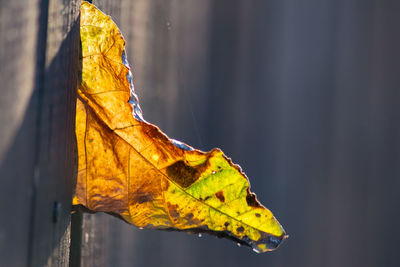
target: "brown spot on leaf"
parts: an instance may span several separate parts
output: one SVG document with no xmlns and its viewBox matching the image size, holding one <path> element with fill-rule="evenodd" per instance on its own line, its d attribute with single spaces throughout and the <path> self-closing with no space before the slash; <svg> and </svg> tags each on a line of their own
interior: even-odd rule
<svg viewBox="0 0 400 267">
<path fill-rule="evenodd" d="M 248 206 L 255 207 L 261 207 L 260 203 L 258 201 L 257 202 L 256 195 L 252 193 L 248 193 L 248 195 L 246 197 L 246 201 L 248 205 Z"/>
<path fill-rule="evenodd" d="M 259 218 L 260 217 L 262 216 L 258 213 L 255 213 L 255 216 Z"/>
<path fill-rule="evenodd" d="M 132 194 L 132 199 L 133 203 L 137 203 L 142 204 L 146 202 L 150 202 L 153 201 L 153 195 L 151 193 L 142 191 L 140 190 L 138 190 L 133 193 Z"/>
<path fill-rule="evenodd" d="M 215 196 L 222 202 L 225 202 L 225 198 L 222 190 L 216 193 L 215 192 Z"/>
<path fill-rule="evenodd" d="M 186 188 L 195 182 L 199 177 L 200 172 L 199 170 L 195 168 L 185 164 L 184 161 L 178 161 L 168 167 L 167 170 L 167 175 L 171 178 L 172 178 L 174 182 L 183 187 Z"/>
<path fill-rule="evenodd" d="M 175 218 L 175 219 L 179 217 L 179 212 L 177 211 L 178 205 L 176 205 L 168 204 L 168 208 L 169 214 L 171 217 Z"/>
<path fill-rule="evenodd" d="M 230 225 L 229 224 L 228 222 L 225 222 L 224 225 L 226 228 Z"/>
<path fill-rule="evenodd" d="M 244 232 L 244 228 L 241 226 L 236 229 L 237 231 L 237 232 L 241 233 Z"/>
<path fill-rule="evenodd" d="M 194 216 L 193 213 L 190 213 L 186 215 L 185 218 L 187 220 L 187 224 L 190 225 L 200 225 L 202 221 L 202 220 L 197 219 L 195 218 L 194 220 Z"/>
</svg>

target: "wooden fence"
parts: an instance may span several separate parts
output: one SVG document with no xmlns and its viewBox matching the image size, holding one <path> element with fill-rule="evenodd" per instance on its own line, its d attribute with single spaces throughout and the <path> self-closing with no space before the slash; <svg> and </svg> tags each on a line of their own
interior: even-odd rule
<svg viewBox="0 0 400 267">
<path fill-rule="evenodd" d="M 139 230 L 105 214 L 71 214 L 71 199 L 77 162 L 74 129 L 76 87 L 79 82 L 79 0 L 12 0 L 0 2 L 0 266 L 276 266 L 397 266 L 400 217 L 398 212 L 400 165 L 400 74 L 399 1 L 381 0 L 267 0 L 94 0 L 95 5 L 115 19 L 127 42 L 128 57 L 133 69 L 135 86 L 146 119 L 158 125 L 170 136 L 204 150 L 219 146 L 245 170 L 259 199 L 275 213 L 290 235 L 288 241 L 276 252 L 258 255 L 228 242 L 205 236 L 199 239 L 186 234 Z"/>
</svg>

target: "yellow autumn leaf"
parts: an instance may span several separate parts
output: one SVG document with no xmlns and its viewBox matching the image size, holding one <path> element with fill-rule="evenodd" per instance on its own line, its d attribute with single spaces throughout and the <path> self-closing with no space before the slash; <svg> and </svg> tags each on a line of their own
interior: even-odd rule
<svg viewBox="0 0 400 267">
<path fill-rule="evenodd" d="M 132 76 L 124 51 L 125 42 L 119 30 L 111 18 L 100 11 L 93 5 L 82 1 L 81 16 L 82 67 L 82 82 L 79 88 L 76 112 L 76 133 L 78 146 L 79 166 L 76 190 L 73 200 L 73 205 L 82 205 L 92 211 L 106 212 L 114 214 L 137 227 L 185 231 L 193 233 L 206 232 L 221 237 L 226 237 L 250 246 L 257 252 L 263 252 L 277 248 L 287 235 L 272 213 L 258 202 L 255 195 L 250 192 L 249 181 L 238 165 L 233 164 L 219 149 L 203 152 L 169 138 L 156 127 L 143 119 L 137 98 L 133 91 Z"/>
</svg>

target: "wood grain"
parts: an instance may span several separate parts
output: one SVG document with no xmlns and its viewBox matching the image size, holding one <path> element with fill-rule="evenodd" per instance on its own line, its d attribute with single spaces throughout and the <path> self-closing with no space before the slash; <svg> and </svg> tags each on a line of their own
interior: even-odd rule
<svg viewBox="0 0 400 267">
<path fill-rule="evenodd" d="M 38 39 L 38 20 L 39 14 L 38 1 L 34 0 L 27 1 L 8 1 L 0 3 L 0 59 L 1 63 L 0 72 L 1 89 L 0 106 L 0 122 L 1 126 L 0 135 L 0 202 L 2 214 L 0 218 L 0 258 L 3 266 L 27 266 L 29 259 L 29 250 L 32 190 L 35 161 L 35 140 L 37 129 L 35 122 L 37 114 L 37 98 L 33 96 L 35 87 L 36 61 L 36 47 Z"/>
<path fill-rule="evenodd" d="M 1 266 L 68 266 L 69 258 L 70 213 L 75 161 L 74 125 L 75 109 L 75 92 L 79 79 L 79 19 L 80 1 L 51 1 L 10 1 L 1 3 L 1 50 L 0 59 L 6 68 L 1 69 L 2 92 L 6 96 L 1 98 L 1 144 L 0 148 L 1 198 L 2 211 L 0 233 Z"/>
</svg>

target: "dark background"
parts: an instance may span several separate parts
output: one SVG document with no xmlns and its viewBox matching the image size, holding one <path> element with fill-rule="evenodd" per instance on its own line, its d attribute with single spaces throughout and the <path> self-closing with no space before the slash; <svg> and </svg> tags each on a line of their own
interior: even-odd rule
<svg viewBox="0 0 400 267">
<path fill-rule="evenodd" d="M 259 256 L 247 248 L 239 248 L 232 242 L 204 236 L 200 238 L 186 234 L 138 230 L 112 218 L 101 218 L 106 221 L 104 243 L 107 248 L 103 259 L 110 266 L 378 266 L 396 266 L 400 264 L 399 252 L 400 126 L 400 34 L 400 2 L 376 0 L 279 0 L 259 1 L 229 0 L 144 1 L 96 2 L 115 19 L 126 39 L 129 59 L 133 69 L 135 86 L 146 120 L 156 124 L 170 136 L 204 150 L 219 147 L 245 170 L 261 202 L 271 209 L 291 237 L 276 251 Z"/>
<path fill-rule="evenodd" d="M 79 0 L 16 0 L 0 2 L 0 76 L 1 86 L 0 109 L 0 266 L 171 266 L 175 267 L 198 266 L 288 266 L 350 266 L 399 266 L 400 184 L 400 50 L 400 2 L 396 0 L 106 0 L 94 0 L 95 4 L 116 21 L 126 39 L 128 56 L 133 70 L 135 86 L 146 121 L 156 124 L 170 136 L 203 150 L 219 147 L 245 170 L 260 201 L 273 211 L 291 237 L 276 251 L 259 255 L 230 241 L 204 235 L 200 238 L 182 233 L 140 230 L 105 214 L 74 214 L 70 225 L 70 207 L 76 161 L 76 148 L 74 140 L 75 92 L 79 79 Z"/>
</svg>

